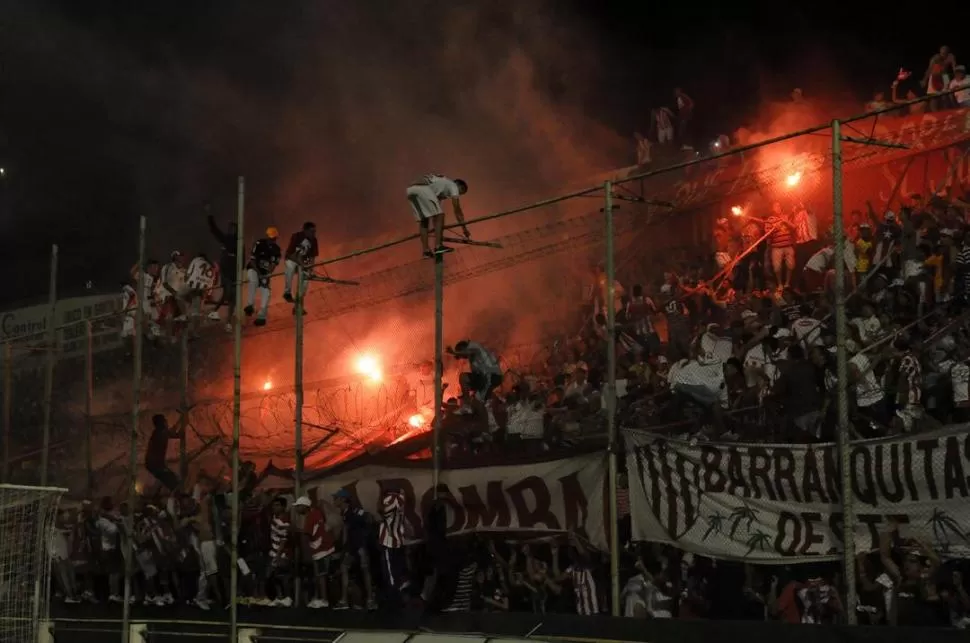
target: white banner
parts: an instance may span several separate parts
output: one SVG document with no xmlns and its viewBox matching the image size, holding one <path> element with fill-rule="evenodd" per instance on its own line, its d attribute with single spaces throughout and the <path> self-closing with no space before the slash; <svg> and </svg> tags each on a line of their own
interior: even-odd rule
<svg viewBox="0 0 970 643">
<path fill-rule="evenodd" d="M 838 559 L 843 546 L 843 521 L 838 451 L 834 444 L 794 445 L 691 443 L 627 431 L 626 440 L 633 538 L 639 540 L 668 543 L 688 551 L 712 557 L 778 564 Z M 970 557 L 970 424 L 931 433 L 853 443 L 851 450 L 852 487 L 857 526 L 854 531 L 857 551 L 877 549 L 879 534 L 891 519 L 900 524 L 900 537 L 921 540 L 948 557 Z"/>
<path fill-rule="evenodd" d="M 92 344 L 95 352 L 116 347 L 121 343 L 120 331 L 123 319 L 121 314 L 112 315 L 122 308 L 122 297 L 120 293 L 63 299 L 56 302 L 54 325 L 58 328 L 57 337 L 60 349 L 59 359 L 82 356 L 86 349 L 86 320 L 92 319 Z M 49 307 L 45 304 L 0 313 L 0 339 L 22 338 L 12 342 L 15 347 L 19 345 L 29 346 L 43 343 L 48 327 Z M 19 369 L 32 368 L 43 363 L 41 351 L 32 356 L 24 351 L 15 351 L 14 366 Z"/>
<path fill-rule="evenodd" d="M 603 454 L 591 454 L 553 461 L 521 465 L 446 470 L 441 472 L 438 484 L 448 508 L 448 535 L 480 531 L 560 532 L 576 530 L 597 547 L 605 549 L 607 540 L 604 527 L 606 464 Z M 432 470 L 425 468 L 400 468 L 376 466 L 366 466 L 307 484 L 320 501 L 330 502 L 332 494 L 342 488 L 347 489 L 366 511 L 377 514 L 383 490 L 399 490 L 405 495 L 407 520 L 414 526 L 417 538 L 423 538 L 423 520 L 433 499 Z"/>
</svg>

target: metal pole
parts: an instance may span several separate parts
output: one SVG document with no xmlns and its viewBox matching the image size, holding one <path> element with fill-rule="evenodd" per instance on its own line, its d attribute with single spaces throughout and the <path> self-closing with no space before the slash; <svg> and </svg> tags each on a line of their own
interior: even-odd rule
<svg viewBox="0 0 970 643">
<path fill-rule="evenodd" d="M 12 346 L 10 342 L 5 342 L 3 354 L 3 450 L 2 479 L 4 483 L 10 483 L 10 440 L 12 429 L 12 396 L 13 392 L 12 379 Z"/>
<path fill-rule="evenodd" d="M 606 181 L 604 186 L 605 196 L 605 256 L 607 325 L 607 374 L 606 397 L 608 440 L 610 538 L 611 602 L 613 616 L 620 616 L 619 543 L 618 525 L 619 521 L 617 495 L 618 461 L 618 449 L 617 430 L 615 418 L 616 400 L 616 353 L 615 330 L 615 276 L 614 257 L 612 185 L 611 181 Z"/>
<path fill-rule="evenodd" d="M 179 435 L 179 474 L 180 480 L 185 481 L 188 476 L 187 441 L 186 432 L 189 408 L 188 394 L 189 382 L 189 332 L 192 327 L 191 316 L 192 310 L 189 317 L 190 321 L 182 330 L 180 341 L 180 394 Z"/>
<path fill-rule="evenodd" d="M 847 327 L 845 304 L 845 283 L 846 271 L 844 247 L 845 241 L 843 215 L 841 123 L 835 119 L 832 123 L 833 221 L 833 231 L 835 243 L 835 282 L 836 355 L 838 382 L 837 391 L 837 403 L 838 443 L 840 455 L 844 531 L 843 568 L 846 597 L 845 609 L 848 623 L 852 625 L 857 623 L 856 607 L 857 603 L 855 564 L 855 522 L 850 451 L 851 436 L 849 427 L 847 359 L 846 347 Z"/>
<path fill-rule="evenodd" d="M 244 228 L 245 182 L 244 177 L 239 176 L 237 187 L 236 261 L 235 306 L 233 324 L 234 348 L 233 381 L 233 435 L 231 455 L 232 481 L 231 508 L 231 561 L 230 584 L 230 639 L 233 643 L 237 642 L 238 614 L 237 605 L 238 565 L 239 502 L 239 448 L 241 425 L 240 417 L 242 396 L 241 391 L 242 333 L 243 304 L 242 281 L 244 261 Z"/>
<path fill-rule="evenodd" d="M 86 321 L 85 384 L 85 443 L 86 487 L 89 498 L 93 492 L 93 460 L 92 445 L 93 419 L 92 415 L 93 403 L 94 376 L 93 369 L 93 323 L 90 319 Z"/>
<path fill-rule="evenodd" d="M 441 462 L 441 433 L 443 398 L 443 295 L 444 257 L 440 253 L 435 255 L 434 293 L 435 297 L 434 308 L 434 359 L 435 363 L 434 384 L 434 400 L 435 406 L 434 415 L 432 452 L 433 460 L 433 468 L 432 487 L 435 491 L 434 496 L 436 497 L 440 476 Z"/>
<path fill-rule="evenodd" d="M 58 346 L 56 325 L 57 274 L 58 256 L 58 245 L 52 245 L 51 252 L 49 296 L 47 318 L 47 327 L 46 356 L 43 419 L 43 443 L 41 457 L 40 486 L 47 486 L 48 476 L 50 435 L 52 417 L 52 404 L 54 369 L 57 358 L 57 350 Z"/>
<path fill-rule="evenodd" d="M 297 293 L 295 313 L 295 361 L 294 384 L 295 406 L 294 410 L 295 438 L 294 452 L 295 466 L 294 496 L 298 499 L 302 494 L 303 458 L 303 427 L 304 386 L 303 373 L 304 351 L 304 290 L 306 285 L 304 269 L 301 265 L 297 271 Z M 296 606 L 300 606 L 301 584 L 300 575 L 296 574 L 294 588 L 295 592 L 294 601 Z M 298 568 L 300 563 L 301 548 L 297 548 L 295 557 Z"/>
<path fill-rule="evenodd" d="M 127 492 L 128 506 L 128 514 L 124 522 L 129 534 L 133 533 L 133 510 L 135 505 L 137 473 L 137 464 L 141 385 L 144 312 L 144 281 L 146 234 L 146 218 L 141 216 L 139 222 L 138 257 L 136 287 L 135 329 L 133 351 L 132 410 L 129 455 L 128 488 Z M 128 541 L 125 537 L 122 542 L 124 547 L 124 588 L 123 599 L 122 638 L 123 643 L 129 643 L 131 584 L 133 551 L 128 545 Z"/>
</svg>

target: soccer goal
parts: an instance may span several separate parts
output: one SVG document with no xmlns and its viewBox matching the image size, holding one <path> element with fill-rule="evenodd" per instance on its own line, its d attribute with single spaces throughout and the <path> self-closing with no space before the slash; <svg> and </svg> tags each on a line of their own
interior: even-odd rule
<svg viewBox="0 0 970 643">
<path fill-rule="evenodd" d="M 42 632 L 41 625 L 48 623 L 50 591 L 50 548 L 59 501 L 66 489 L 0 484 L 0 605 L 4 605 L 0 620 L 0 640 L 4 643 L 33 643 L 49 640 L 46 632 Z"/>
</svg>

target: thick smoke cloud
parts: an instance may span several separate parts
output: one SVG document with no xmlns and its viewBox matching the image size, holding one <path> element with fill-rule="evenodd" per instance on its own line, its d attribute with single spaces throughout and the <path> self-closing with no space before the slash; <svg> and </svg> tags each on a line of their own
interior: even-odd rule
<svg viewBox="0 0 970 643">
<path fill-rule="evenodd" d="M 6 121 L 45 122 L 45 135 L 22 160 L 19 172 L 34 186 L 49 186 L 43 201 L 21 202 L 2 221 L 5 231 L 19 232 L 43 222 L 45 233 L 31 237 L 38 249 L 27 257 L 42 275 L 45 247 L 54 240 L 62 243 L 64 291 L 91 278 L 101 290 L 111 291 L 134 261 L 136 216 L 149 216 L 149 254 L 162 259 L 172 250 L 217 252 L 204 227 L 200 204 L 210 200 L 222 223 L 233 216 L 236 174 L 247 176 L 247 227 L 251 238 L 268 225 L 277 225 L 285 236 L 307 219 L 317 222 L 325 256 L 414 232 L 403 189 L 419 175 L 433 170 L 464 178 L 472 185 L 465 209 L 474 217 L 588 185 L 597 174 L 628 161 L 627 141 L 604 127 L 586 109 L 594 79 L 602 73 L 594 38 L 553 3 L 461 2 L 342 3 L 306 1 L 268 5 L 216 1 L 194 11 L 160 5 L 148 11 L 119 9 L 98 16 L 72 4 L 39 3 L 4 9 L 11 21 L 30 26 L 10 36 L 15 93 L 6 106 Z M 572 253 L 476 280 L 472 297 L 457 287 L 448 308 L 450 332 L 483 334 L 498 326 L 497 342 L 526 342 L 537 338 L 529 318 L 536 312 L 565 310 L 581 288 L 562 284 L 587 270 L 588 260 Z M 430 330 L 430 315 L 404 301 L 354 316 L 351 335 L 339 331 L 339 342 L 350 346 L 387 333 L 387 319 L 398 319 L 410 330 L 405 343 L 424 346 Z M 591 201 L 484 224 L 474 229 L 478 238 L 498 236 L 599 208 Z M 289 332 L 248 342 L 247 360 L 270 369 L 292 358 Z M 417 249 L 409 246 L 348 265 L 351 274 L 411 261 Z M 308 325 L 308 342 L 335 344 L 333 325 Z M 318 380 L 329 360 L 319 354 Z M 47 100 L 35 107 L 37 85 Z M 66 139 L 71 155 L 56 155 Z M 31 149 L 20 139 L 12 148 Z"/>
</svg>

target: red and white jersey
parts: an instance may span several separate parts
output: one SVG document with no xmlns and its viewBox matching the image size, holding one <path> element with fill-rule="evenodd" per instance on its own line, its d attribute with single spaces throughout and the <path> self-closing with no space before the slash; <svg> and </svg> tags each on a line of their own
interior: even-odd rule
<svg viewBox="0 0 970 643">
<path fill-rule="evenodd" d="M 629 300 L 627 311 L 628 318 L 634 325 L 636 334 L 644 334 L 653 332 L 653 327 L 650 319 L 650 315 L 657 313 L 656 306 L 651 298 L 642 295 L 640 296 L 634 296 Z"/>
<path fill-rule="evenodd" d="M 174 262 L 169 262 L 162 267 L 156 290 L 156 295 L 160 301 L 167 299 L 173 295 L 173 291 L 178 293 L 185 281 L 185 271 Z"/>
<path fill-rule="evenodd" d="M 304 530 L 307 535 L 310 552 L 313 560 L 320 560 L 331 554 L 335 551 L 334 541 L 327 529 L 326 522 L 323 512 L 317 507 L 311 507 L 304 518 Z"/>
<path fill-rule="evenodd" d="M 289 548 L 289 542 L 290 524 L 289 517 L 285 515 L 271 517 L 270 527 L 270 549 L 269 553 L 271 558 L 275 559 L 280 557 L 284 558 L 288 556 Z"/>
<path fill-rule="evenodd" d="M 128 314 L 134 314 L 138 303 L 137 291 L 130 285 L 125 285 L 122 290 L 122 309 Z"/>
<path fill-rule="evenodd" d="M 212 264 L 203 256 L 197 256 L 190 262 L 186 271 L 185 282 L 189 287 L 195 290 L 207 290 L 211 288 L 215 285 L 215 272 Z"/>
<path fill-rule="evenodd" d="M 573 589 L 576 601 L 576 610 L 578 615 L 596 615 L 600 613 L 600 607 L 596 581 L 590 568 L 582 565 L 571 565 L 566 571 Z"/>
<path fill-rule="evenodd" d="M 403 547 L 406 535 L 406 520 L 403 512 L 405 503 L 403 494 L 396 492 L 389 492 L 382 500 L 382 518 L 379 528 L 378 538 L 380 546 L 393 549 Z"/>
</svg>

